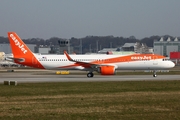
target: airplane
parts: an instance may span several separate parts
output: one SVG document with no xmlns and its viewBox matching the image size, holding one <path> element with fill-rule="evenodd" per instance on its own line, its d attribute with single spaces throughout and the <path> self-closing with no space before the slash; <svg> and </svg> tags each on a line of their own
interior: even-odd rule
<svg viewBox="0 0 180 120">
<path fill-rule="evenodd" d="M 154 77 L 158 76 L 156 74 L 157 70 L 161 70 L 173 68 L 175 65 L 172 61 L 168 60 L 166 60 L 164 56 L 159 55 L 155 54 L 141 54 L 119 55 L 108 55 L 104 54 L 100 55 L 70 55 L 65 51 L 64 50 L 64 55 L 50 55 L 52 54 L 46 55 L 36 54 L 31 51 L 21 39 L 15 32 L 8 32 L 8 36 L 12 51 L 14 57 L 8 57 L 16 63 L 32 67 L 41 69 L 62 70 L 77 70 L 88 71 L 87 75 L 88 79 L 94 76 L 93 72 L 95 71 L 101 74 L 102 75 L 114 75 L 116 72 L 116 70 L 152 70 L 153 72 L 153 77 Z"/>
</svg>

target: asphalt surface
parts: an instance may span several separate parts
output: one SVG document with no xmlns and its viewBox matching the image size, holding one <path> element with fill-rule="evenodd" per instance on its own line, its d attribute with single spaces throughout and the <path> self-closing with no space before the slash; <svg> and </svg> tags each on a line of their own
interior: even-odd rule
<svg viewBox="0 0 180 120">
<path fill-rule="evenodd" d="M 180 80 L 180 75 L 159 75 L 156 77 L 151 76 L 153 75 L 114 75 L 110 76 L 94 75 L 94 77 L 92 78 L 87 78 L 86 74 L 80 75 L 74 75 L 68 74 L 70 75 L 57 75 L 53 72 L 51 72 L 51 74 L 44 73 L 39 71 L 24 71 L 20 72 L 0 72 L 0 84 L 4 83 L 4 81 L 16 81 L 19 83 L 24 83 L 29 82 L 27 83 L 40 82 L 91 82 L 114 81 L 141 81 L 158 80 Z"/>
</svg>

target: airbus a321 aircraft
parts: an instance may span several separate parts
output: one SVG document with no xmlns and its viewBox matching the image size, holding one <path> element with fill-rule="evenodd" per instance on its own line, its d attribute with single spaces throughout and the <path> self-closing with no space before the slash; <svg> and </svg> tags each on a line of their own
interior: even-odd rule
<svg viewBox="0 0 180 120">
<path fill-rule="evenodd" d="M 166 61 L 164 56 L 153 54 L 142 54 L 120 55 L 104 55 L 106 54 L 100 55 L 69 55 L 65 50 L 64 55 L 41 55 L 33 53 L 20 38 L 15 32 L 8 32 L 8 36 L 10 43 L 13 55 L 14 56 L 8 59 L 13 59 L 15 63 L 42 69 L 50 69 L 71 70 L 77 70 L 90 71 L 87 73 L 87 77 L 92 77 L 94 76 L 93 72 L 95 71 L 101 74 L 102 75 L 114 75 L 116 72 L 116 70 L 153 70 L 153 77 L 157 77 L 156 72 L 158 70 L 162 70 L 171 68 L 175 66 L 175 64 L 171 61 L 167 60 Z"/>
</svg>

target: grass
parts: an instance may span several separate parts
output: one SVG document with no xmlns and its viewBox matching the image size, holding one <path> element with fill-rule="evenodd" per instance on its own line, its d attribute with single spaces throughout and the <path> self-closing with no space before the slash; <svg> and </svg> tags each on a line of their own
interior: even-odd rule
<svg viewBox="0 0 180 120">
<path fill-rule="evenodd" d="M 134 82 L 129 81 L 125 82 L 80 82 L 58 83 L 23 83 L 16 86 L 7 86 L 0 84 L 0 119 L 21 120 L 19 119 L 34 120 L 61 119 L 61 120 L 76 119 L 85 119 L 89 120 L 104 119 L 110 119 L 137 120 L 149 120 L 180 119 L 180 101 L 179 103 L 180 95 L 180 81 L 132 81 Z"/>
</svg>

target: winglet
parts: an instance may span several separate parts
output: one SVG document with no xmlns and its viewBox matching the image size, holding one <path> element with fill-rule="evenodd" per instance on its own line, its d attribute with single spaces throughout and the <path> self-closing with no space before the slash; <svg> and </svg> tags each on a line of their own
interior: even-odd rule
<svg viewBox="0 0 180 120">
<path fill-rule="evenodd" d="M 66 50 L 65 52 L 64 50 L 64 53 L 69 61 L 73 61 L 73 60 L 69 55 Z"/>
</svg>

